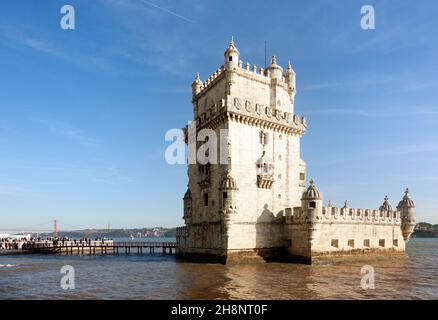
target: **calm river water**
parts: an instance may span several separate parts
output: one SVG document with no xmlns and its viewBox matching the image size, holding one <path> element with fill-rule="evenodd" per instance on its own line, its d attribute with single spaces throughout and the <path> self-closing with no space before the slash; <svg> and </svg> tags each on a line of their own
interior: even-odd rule
<svg viewBox="0 0 438 320">
<path fill-rule="evenodd" d="M 368 261 L 366 264 L 373 266 L 375 271 L 375 290 L 365 290 L 360 287 L 362 262 L 349 262 L 311 266 L 296 264 L 288 264 L 274 263 L 226 266 L 215 264 L 203 264 L 176 262 L 173 256 L 152 255 L 86 256 L 54 256 L 40 255 L 0 256 L 0 299 L 438 299 L 438 239 L 412 239 L 408 245 L 408 257 Z M 68 291 L 61 290 L 60 283 L 61 277 L 60 270 L 63 265 L 72 265 L 75 269 L 75 289 Z"/>
</svg>

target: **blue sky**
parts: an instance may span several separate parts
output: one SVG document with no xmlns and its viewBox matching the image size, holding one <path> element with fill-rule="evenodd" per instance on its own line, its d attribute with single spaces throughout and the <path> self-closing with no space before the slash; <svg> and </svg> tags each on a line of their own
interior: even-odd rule
<svg viewBox="0 0 438 320">
<path fill-rule="evenodd" d="M 296 112 L 309 118 L 309 129 L 302 141 L 302 155 L 308 166 L 309 177 L 313 177 L 326 199 L 340 206 L 346 198 L 352 207 L 377 208 L 387 193 L 395 206 L 408 185 L 417 204 L 417 220 L 438 223 L 438 165 L 438 41 L 438 4 L 435 0 L 409 1 L 337 1 L 313 0 L 309 1 L 93 0 L 43 0 L 1 0 L 0 16 L 0 229 L 41 225 L 53 219 L 60 220 L 61 227 L 112 227 L 177 226 L 182 224 L 182 197 L 186 188 L 186 167 L 182 165 L 170 166 L 164 161 L 164 152 L 169 143 L 163 139 L 167 129 L 184 127 L 191 116 L 191 85 L 195 72 L 199 71 L 204 79 L 223 63 L 223 53 L 233 33 L 243 61 L 259 65 L 264 62 L 264 41 L 268 41 L 268 55 L 276 54 L 278 62 L 284 66 L 290 58 L 297 75 Z M 374 4 L 377 29 L 365 31 L 360 28 L 361 5 Z M 72 4 L 76 11 L 76 30 L 62 30 L 60 9 L 63 4 Z"/>
</svg>

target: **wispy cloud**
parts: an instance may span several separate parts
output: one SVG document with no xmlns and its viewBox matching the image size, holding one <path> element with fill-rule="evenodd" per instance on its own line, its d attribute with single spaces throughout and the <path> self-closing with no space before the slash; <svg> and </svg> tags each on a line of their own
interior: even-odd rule
<svg viewBox="0 0 438 320">
<path fill-rule="evenodd" d="M 200 1 L 187 1 L 181 2 L 169 1 L 157 3 L 159 1 L 125 0 L 101 0 L 108 10 L 114 14 L 120 26 L 126 30 L 127 37 L 125 37 L 126 47 L 123 57 L 135 63 L 159 69 L 168 74 L 182 76 L 186 76 L 189 71 L 192 73 L 196 60 L 199 56 L 199 39 L 193 36 L 195 20 L 184 15 L 180 11 L 188 12 L 195 17 L 201 15 L 206 2 Z M 198 48 L 194 54 L 193 48 Z"/>
<path fill-rule="evenodd" d="M 379 155 L 382 156 L 399 156 L 412 154 L 427 153 L 434 153 L 434 154 L 438 152 L 438 144 L 434 143 L 430 143 L 426 144 L 415 144 L 395 146 L 386 148 L 383 150 L 379 151 Z"/>
<path fill-rule="evenodd" d="M 82 47 L 79 49 L 75 47 L 66 48 L 65 45 L 56 44 L 55 41 L 49 40 L 49 35 L 44 38 L 40 35 L 36 36 L 33 30 L 22 26 L 18 26 L 11 23 L 10 25 L 0 24 L 0 40 L 3 39 L 11 46 L 15 47 L 20 46 L 33 50 L 39 53 L 53 57 L 65 62 L 88 68 L 95 67 L 103 71 L 114 71 L 113 64 L 108 61 L 110 58 L 123 56 L 121 50 L 117 50 L 113 47 L 104 46 L 96 47 L 94 43 L 88 45 L 89 47 Z M 83 53 L 87 50 L 94 53 Z"/>
<path fill-rule="evenodd" d="M 128 183 L 132 181 L 132 177 L 126 175 L 121 173 L 119 169 L 112 167 L 108 168 L 106 168 L 94 174 L 93 175 L 92 179 L 94 182 L 101 183 L 112 186 L 119 185 L 122 183 Z"/>
<path fill-rule="evenodd" d="M 336 167 L 342 165 L 353 164 L 351 163 L 358 164 L 363 163 L 364 159 L 369 163 L 376 160 L 380 161 L 383 159 L 393 159 L 389 161 L 392 161 L 398 157 L 403 159 L 403 156 L 409 156 L 421 158 L 426 155 L 434 156 L 438 155 L 438 143 L 420 143 L 418 144 L 404 144 L 388 146 L 376 145 L 372 145 L 364 146 L 360 149 L 352 149 L 340 156 L 337 153 L 327 157 L 320 161 L 319 160 L 314 162 L 315 165 L 326 167 Z"/>
<path fill-rule="evenodd" d="M 31 119 L 33 122 L 41 124 L 47 127 L 51 133 L 59 137 L 62 137 L 71 140 L 84 146 L 96 146 L 102 143 L 102 141 L 91 137 L 86 134 L 83 130 L 61 121 L 45 118 L 40 118 L 36 117 Z"/>
<path fill-rule="evenodd" d="M 0 195 L 9 196 L 20 194 L 21 194 L 27 191 L 27 190 L 20 187 L 18 187 L 14 185 L 8 185 L 0 184 Z"/>
<path fill-rule="evenodd" d="M 6 133 L 10 133 L 13 132 L 13 129 L 6 125 L 2 124 L 0 124 L 0 132 Z"/>
<path fill-rule="evenodd" d="M 313 107 L 307 110 L 306 111 L 306 115 L 313 116 L 346 116 L 369 117 L 401 117 L 424 116 L 431 116 L 438 115 L 438 105 L 434 107 L 414 106 L 410 105 L 408 106 L 386 107 L 373 106 L 372 110 L 370 107 L 358 107 L 354 106 L 342 108 L 331 108 L 326 106 L 322 107 Z"/>
<path fill-rule="evenodd" d="M 170 10 L 163 7 L 157 5 L 149 1 L 143 0 L 139 0 L 142 2 L 157 9 L 162 11 L 179 18 L 185 21 L 192 23 L 194 23 L 194 21 L 193 20 L 176 13 Z"/>
<path fill-rule="evenodd" d="M 2 24 L 0 27 L 0 36 L 14 43 L 19 44 L 43 53 L 58 57 L 63 57 L 64 55 L 62 51 L 49 41 L 31 35 L 25 32 L 21 29 L 13 26 L 14 25 L 6 25 Z"/>
<path fill-rule="evenodd" d="M 118 168 L 110 163 L 88 161 L 80 163 L 76 163 L 53 161 L 38 161 L 31 159 L 25 159 L 13 162 L 8 159 L 1 158 L 0 161 L 1 174 L 14 172 L 14 176 L 6 179 L 2 179 L 2 184 L 0 184 L 0 194 L 7 195 L 32 192 L 33 195 L 40 195 L 48 190 L 58 189 L 72 190 L 80 186 L 78 191 L 82 192 L 84 188 L 88 187 L 93 188 L 91 184 L 110 186 L 120 186 L 128 184 L 134 181 L 133 177 L 128 175 Z M 32 176 L 31 180 L 28 176 Z"/>
<path fill-rule="evenodd" d="M 373 74 L 353 74 L 342 76 L 339 80 L 316 83 L 304 84 L 298 88 L 300 90 L 304 92 L 309 91 L 313 91 L 346 89 L 353 90 L 366 91 L 370 88 L 377 87 L 386 91 L 389 89 L 394 92 L 419 91 L 419 90 L 430 89 L 438 87 L 438 78 L 434 79 L 423 79 L 407 74 L 386 74 L 377 73 Z"/>
</svg>

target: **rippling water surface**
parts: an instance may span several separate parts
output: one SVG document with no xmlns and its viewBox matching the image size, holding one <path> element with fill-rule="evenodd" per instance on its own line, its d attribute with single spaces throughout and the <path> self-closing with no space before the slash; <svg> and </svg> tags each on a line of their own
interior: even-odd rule
<svg viewBox="0 0 438 320">
<path fill-rule="evenodd" d="M 0 299 L 7 299 L 438 299 L 438 239 L 412 239 L 408 245 L 408 258 L 389 258 L 367 261 L 366 264 L 373 266 L 376 273 L 374 290 L 363 290 L 360 285 L 361 277 L 361 267 L 366 263 L 357 261 L 310 266 L 305 265 L 273 263 L 224 266 L 216 264 L 203 264 L 176 262 L 173 256 L 152 255 L 86 256 L 23 255 L 17 256 L 0 256 Z M 60 270 L 63 265 L 71 265 L 76 269 L 76 290 L 65 291 L 60 288 L 61 275 Z"/>
</svg>

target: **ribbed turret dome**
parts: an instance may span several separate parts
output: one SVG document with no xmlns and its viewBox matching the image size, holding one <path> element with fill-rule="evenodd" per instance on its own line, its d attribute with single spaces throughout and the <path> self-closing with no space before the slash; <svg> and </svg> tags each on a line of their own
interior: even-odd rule
<svg viewBox="0 0 438 320">
<path fill-rule="evenodd" d="M 388 200 L 389 200 L 388 196 L 386 195 L 384 199 L 384 201 L 382 205 L 383 206 L 380 206 L 379 210 L 382 211 L 392 211 L 392 207 Z"/>
<path fill-rule="evenodd" d="M 413 201 L 409 192 L 409 191 L 408 187 L 405 192 L 405 194 L 403 198 L 399 203 L 397 207 L 398 209 L 401 208 L 408 208 L 415 207 L 415 202 Z"/>
<path fill-rule="evenodd" d="M 227 174 L 222 181 L 221 185 L 221 189 L 224 190 L 237 190 L 237 185 L 233 177 L 228 173 Z"/>
<path fill-rule="evenodd" d="M 321 192 L 316 188 L 314 184 L 314 179 L 310 180 L 310 185 L 307 190 L 303 193 L 302 198 L 302 200 L 322 200 L 323 196 Z"/>
</svg>

